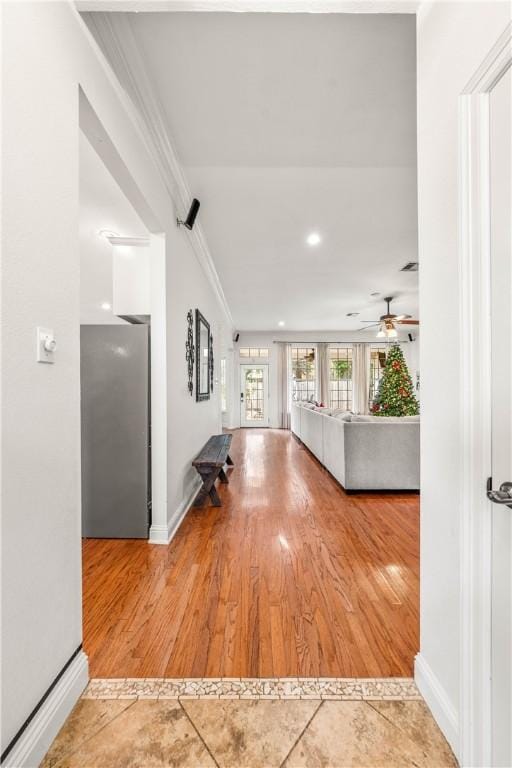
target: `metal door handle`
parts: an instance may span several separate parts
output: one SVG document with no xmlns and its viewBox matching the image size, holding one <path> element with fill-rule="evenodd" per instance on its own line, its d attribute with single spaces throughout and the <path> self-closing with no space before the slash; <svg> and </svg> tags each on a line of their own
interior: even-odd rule
<svg viewBox="0 0 512 768">
<path fill-rule="evenodd" d="M 495 503 L 508 506 L 512 508 L 512 482 L 506 482 L 502 483 L 499 490 L 492 490 L 492 478 L 488 478 L 487 485 L 487 495 L 488 499 Z"/>
<path fill-rule="evenodd" d="M 241 400 L 242 403 L 244 400 L 244 393 L 242 392 L 240 396 Z"/>
</svg>

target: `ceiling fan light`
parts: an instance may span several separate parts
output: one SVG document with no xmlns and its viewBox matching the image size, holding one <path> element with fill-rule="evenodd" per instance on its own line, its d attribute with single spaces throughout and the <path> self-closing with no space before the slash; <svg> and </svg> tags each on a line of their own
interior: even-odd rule
<svg viewBox="0 0 512 768">
<path fill-rule="evenodd" d="M 384 338 L 386 335 L 385 331 L 381 328 L 380 329 L 377 334 L 377 338 Z"/>
<path fill-rule="evenodd" d="M 396 338 L 397 336 L 397 332 L 395 328 L 389 328 L 386 333 L 387 333 L 388 338 Z"/>
</svg>

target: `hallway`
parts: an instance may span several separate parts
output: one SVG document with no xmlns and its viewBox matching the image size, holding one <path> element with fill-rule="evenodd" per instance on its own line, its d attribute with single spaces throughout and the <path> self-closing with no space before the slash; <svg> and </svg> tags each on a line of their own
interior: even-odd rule
<svg viewBox="0 0 512 768">
<path fill-rule="evenodd" d="M 236 465 L 230 473 L 230 484 L 218 487 L 223 507 L 190 510 L 168 548 L 134 540 L 85 540 L 83 550 L 84 610 L 84 648 L 89 657 L 91 677 L 412 677 L 414 656 L 419 646 L 418 610 L 419 592 L 419 496 L 407 494 L 368 494 L 348 495 L 288 431 L 247 429 L 234 431 L 231 455 Z"/>
</svg>

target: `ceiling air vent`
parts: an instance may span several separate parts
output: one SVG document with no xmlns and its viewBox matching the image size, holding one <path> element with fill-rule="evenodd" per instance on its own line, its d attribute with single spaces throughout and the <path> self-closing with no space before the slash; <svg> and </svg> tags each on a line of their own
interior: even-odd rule
<svg viewBox="0 0 512 768">
<path fill-rule="evenodd" d="M 403 267 L 402 267 L 400 271 L 407 272 L 414 272 L 418 271 L 419 266 L 419 262 L 409 262 Z"/>
</svg>

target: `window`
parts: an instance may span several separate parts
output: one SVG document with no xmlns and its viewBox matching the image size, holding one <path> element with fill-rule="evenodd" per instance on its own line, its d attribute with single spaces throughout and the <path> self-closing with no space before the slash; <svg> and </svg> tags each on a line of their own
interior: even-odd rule
<svg viewBox="0 0 512 768">
<path fill-rule="evenodd" d="M 292 396 L 294 401 L 306 401 L 310 398 L 315 398 L 316 386 L 315 353 L 314 348 L 292 348 L 291 353 L 292 379 L 293 387 L 293 394 Z"/>
<path fill-rule="evenodd" d="M 220 387 L 221 409 L 222 413 L 225 413 L 227 410 L 227 398 L 226 375 L 226 358 L 221 358 L 220 365 Z"/>
<path fill-rule="evenodd" d="M 371 348 L 370 377 L 369 407 L 371 408 L 378 391 L 378 386 L 384 370 L 386 359 L 386 347 Z"/>
<path fill-rule="evenodd" d="M 268 358 L 269 354 L 268 348 L 240 348 L 239 353 L 240 357 L 251 358 Z"/>
<path fill-rule="evenodd" d="M 330 399 L 329 406 L 332 408 L 339 408 L 345 410 L 352 410 L 352 348 L 329 348 L 329 391 Z"/>
</svg>

